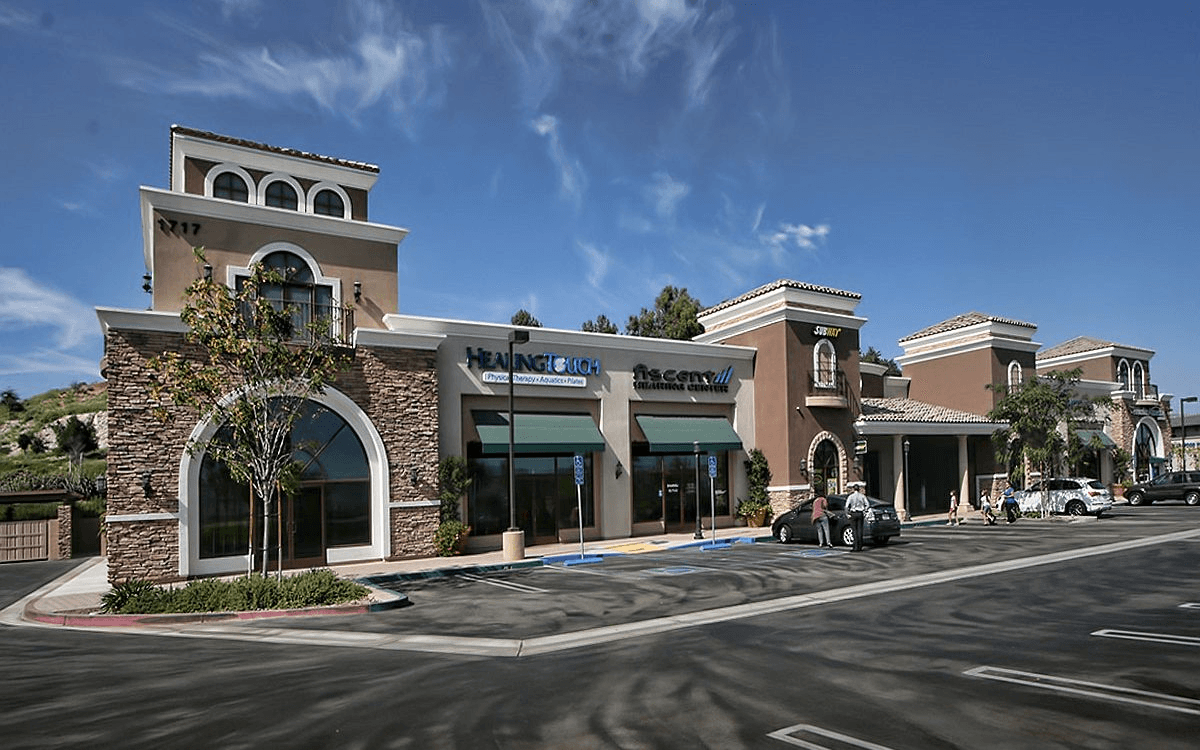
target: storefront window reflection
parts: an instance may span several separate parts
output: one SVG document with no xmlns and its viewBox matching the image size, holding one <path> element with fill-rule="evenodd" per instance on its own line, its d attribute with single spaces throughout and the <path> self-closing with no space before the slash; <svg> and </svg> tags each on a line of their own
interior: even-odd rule
<svg viewBox="0 0 1200 750">
<path fill-rule="evenodd" d="M 694 527 L 698 500 L 700 514 L 704 518 L 712 513 L 711 498 L 715 498 L 715 513 L 719 516 L 729 516 L 728 475 L 728 454 L 720 451 L 717 456 L 717 477 L 710 483 L 708 472 L 708 454 L 650 455 L 635 456 L 633 463 L 633 519 L 635 523 L 656 521 L 664 523 L 667 528 Z M 699 499 L 696 493 L 697 459 L 699 463 Z"/>
<path fill-rule="evenodd" d="M 516 523 L 533 543 L 556 541 L 561 530 L 579 530 L 579 505 L 574 477 L 574 455 L 556 456 L 516 456 L 515 464 Z M 469 468 L 473 481 L 470 489 L 467 516 L 473 535 L 499 534 L 508 528 L 509 521 L 507 457 L 478 456 L 469 459 Z M 584 527 L 595 527 L 591 455 L 584 455 L 584 483 L 581 487 Z"/>
</svg>

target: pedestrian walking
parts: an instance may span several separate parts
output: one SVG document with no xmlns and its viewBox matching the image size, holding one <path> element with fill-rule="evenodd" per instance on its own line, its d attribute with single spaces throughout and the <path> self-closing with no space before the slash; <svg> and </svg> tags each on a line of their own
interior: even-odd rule
<svg viewBox="0 0 1200 750">
<path fill-rule="evenodd" d="M 956 490 L 950 490 L 950 502 L 947 525 L 950 526 L 957 526 L 960 522 L 958 515 L 959 505 L 959 499 Z"/>
<path fill-rule="evenodd" d="M 833 546 L 831 542 L 830 533 L 829 515 L 827 498 L 822 495 L 814 499 L 811 515 L 811 523 L 817 526 L 818 543 L 821 548 L 830 548 Z"/>
<path fill-rule="evenodd" d="M 996 521 L 996 517 L 992 512 L 989 494 L 985 491 L 981 496 L 980 503 L 980 513 L 986 525 L 995 525 Z"/>
<path fill-rule="evenodd" d="M 865 511 L 869 509 L 870 503 L 866 496 L 859 489 L 862 483 L 854 483 L 852 492 L 847 498 L 845 507 L 849 515 L 854 537 L 853 551 L 861 551 L 863 538 Z"/>
<path fill-rule="evenodd" d="M 1007 524 L 1015 523 L 1018 517 L 1018 503 L 1012 488 L 1009 487 L 1004 490 L 1002 506 L 1007 518 Z"/>
</svg>

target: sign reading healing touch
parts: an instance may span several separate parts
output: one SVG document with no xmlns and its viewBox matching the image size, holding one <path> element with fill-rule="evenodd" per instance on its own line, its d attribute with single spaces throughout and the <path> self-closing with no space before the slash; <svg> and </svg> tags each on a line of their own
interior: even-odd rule
<svg viewBox="0 0 1200 750">
<path fill-rule="evenodd" d="M 531 355 L 514 351 L 512 367 L 514 384 L 577 387 L 587 387 L 587 375 L 597 375 L 602 372 L 601 363 L 597 358 L 573 356 L 563 356 L 553 352 L 546 352 Z M 482 369 L 481 380 L 485 383 L 507 384 L 509 364 L 507 352 L 494 352 L 480 348 L 466 347 L 466 363 L 468 367 Z"/>
</svg>

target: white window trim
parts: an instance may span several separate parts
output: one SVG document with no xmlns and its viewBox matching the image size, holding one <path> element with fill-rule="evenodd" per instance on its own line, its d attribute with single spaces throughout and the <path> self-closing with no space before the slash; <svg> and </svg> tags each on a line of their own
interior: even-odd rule
<svg viewBox="0 0 1200 750">
<path fill-rule="evenodd" d="M 813 351 L 813 383 L 818 386 L 827 388 L 836 386 L 837 358 L 836 349 L 830 340 L 822 338 L 815 344 Z M 822 349 L 827 349 L 830 355 L 832 368 L 828 374 L 829 380 L 822 379 L 821 356 Z"/>
<path fill-rule="evenodd" d="M 326 559 L 329 564 L 384 559 L 391 555 L 389 468 L 385 446 L 377 429 L 358 405 L 346 395 L 332 388 L 326 388 L 325 392 L 308 399 L 329 409 L 346 421 L 364 448 L 369 468 L 371 520 L 371 543 L 362 546 L 325 548 Z M 179 497 L 179 575 L 183 577 L 240 573 L 246 571 L 250 561 L 247 554 L 216 558 L 200 559 L 198 542 L 199 526 L 199 479 L 204 452 L 193 455 L 185 450 L 180 460 L 178 489 Z M 187 444 L 210 439 L 219 426 L 207 415 L 192 431 Z M 224 399 L 226 403 L 233 398 L 232 394 Z"/>
<path fill-rule="evenodd" d="M 243 179 L 247 187 L 248 195 L 246 203 L 251 204 L 259 204 L 257 184 L 246 170 L 234 163 L 221 163 L 211 168 L 206 174 L 204 180 L 204 193 L 206 197 L 213 198 L 213 184 L 217 176 L 225 172 L 233 172 Z M 229 201 L 235 203 L 241 203 L 238 201 Z"/>
<path fill-rule="evenodd" d="M 1117 383 L 1122 386 L 1123 390 L 1129 391 L 1133 389 L 1132 369 L 1129 364 L 1127 358 L 1121 358 L 1118 363 L 1117 372 Z M 1121 378 L 1122 370 L 1124 370 L 1127 378 L 1123 382 Z"/>
<path fill-rule="evenodd" d="M 1010 390 L 1019 385 L 1023 382 L 1023 369 L 1018 361 L 1013 360 L 1009 362 L 1007 374 L 1008 380 L 1008 386 Z M 1016 376 L 1014 379 L 1014 370 Z"/>
<path fill-rule="evenodd" d="M 281 181 L 287 183 L 294 189 L 297 199 L 297 207 L 296 212 L 304 212 L 306 201 L 305 193 L 296 179 L 288 174 L 278 172 L 274 172 L 265 176 L 260 182 L 261 189 L 257 191 L 257 205 L 289 211 L 292 209 L 267 206 L 266 201 L 267 188 L 274 182 Z"/>
<path fill-rule="evenodd" d="M 322 181 L 312 186 L 304 197 L 305 204 L 303 209 L 306 213 L 315 214 L 314 203 L 316 195 L 323 190 L 329 190 L 339 195 L 343 202 L 343 219 L 349 219 L 352 215 L 352 210 L 350 198 L 343 188 L 338 184 L 326 181 Z M 318 214 L 321 216 L 329 216 L 325 214 Z"/>
<path fill-rule="evenodd" d="M 263 246 L 252 255 L 245 267 L 235 266 L 228 266 L 226 283 L 229 288 L 236 289 L 236 282 L 238 278 L 243 278 L 250 275 L 250 266 L 261 261 L 269 254 L 280 251 L 293 253 L 301 258 L 307 264 L 312 275 L 315 285 L 332 287 L 332 303 L 336 308 L 342 305 L 342 287 L 340 278 L 323 276 L 319 263 L 304 248 L 289 242 L 274 242 Z"/>
</svg>

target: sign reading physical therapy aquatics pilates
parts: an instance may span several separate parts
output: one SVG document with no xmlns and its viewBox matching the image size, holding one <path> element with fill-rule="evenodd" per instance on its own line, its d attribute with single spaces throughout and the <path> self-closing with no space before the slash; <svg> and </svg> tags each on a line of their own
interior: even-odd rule
<svg viewBox="0 0 1200 750">
<path fill-rule="evenodd" d="M 582 356 L 565 356 L 550 351 L 532 355 L 514 351 L 512 366 L 514 384 L 577 387 L 587 387 L 587 375 L 597 375 L 602 372 L 601 361 L 597 358 Z M 469 369 L 482 369 L 481 378 L 483 383 L 507 384 L 509 364 L 507 352 L 494 352 L 480 348 L 466 347 L 466 363 Z"/>
<path fill-rule="evenodd" d="M 634 388 L 645 390 L 672 390 L 687 391 L 728 392 L 734 369 L 731 364 L 722 371 L 708 370 L 702 371 L 696 370 L 651 368 L 643 364 L 637 364 L 633 369 Z"/>
</svg>

